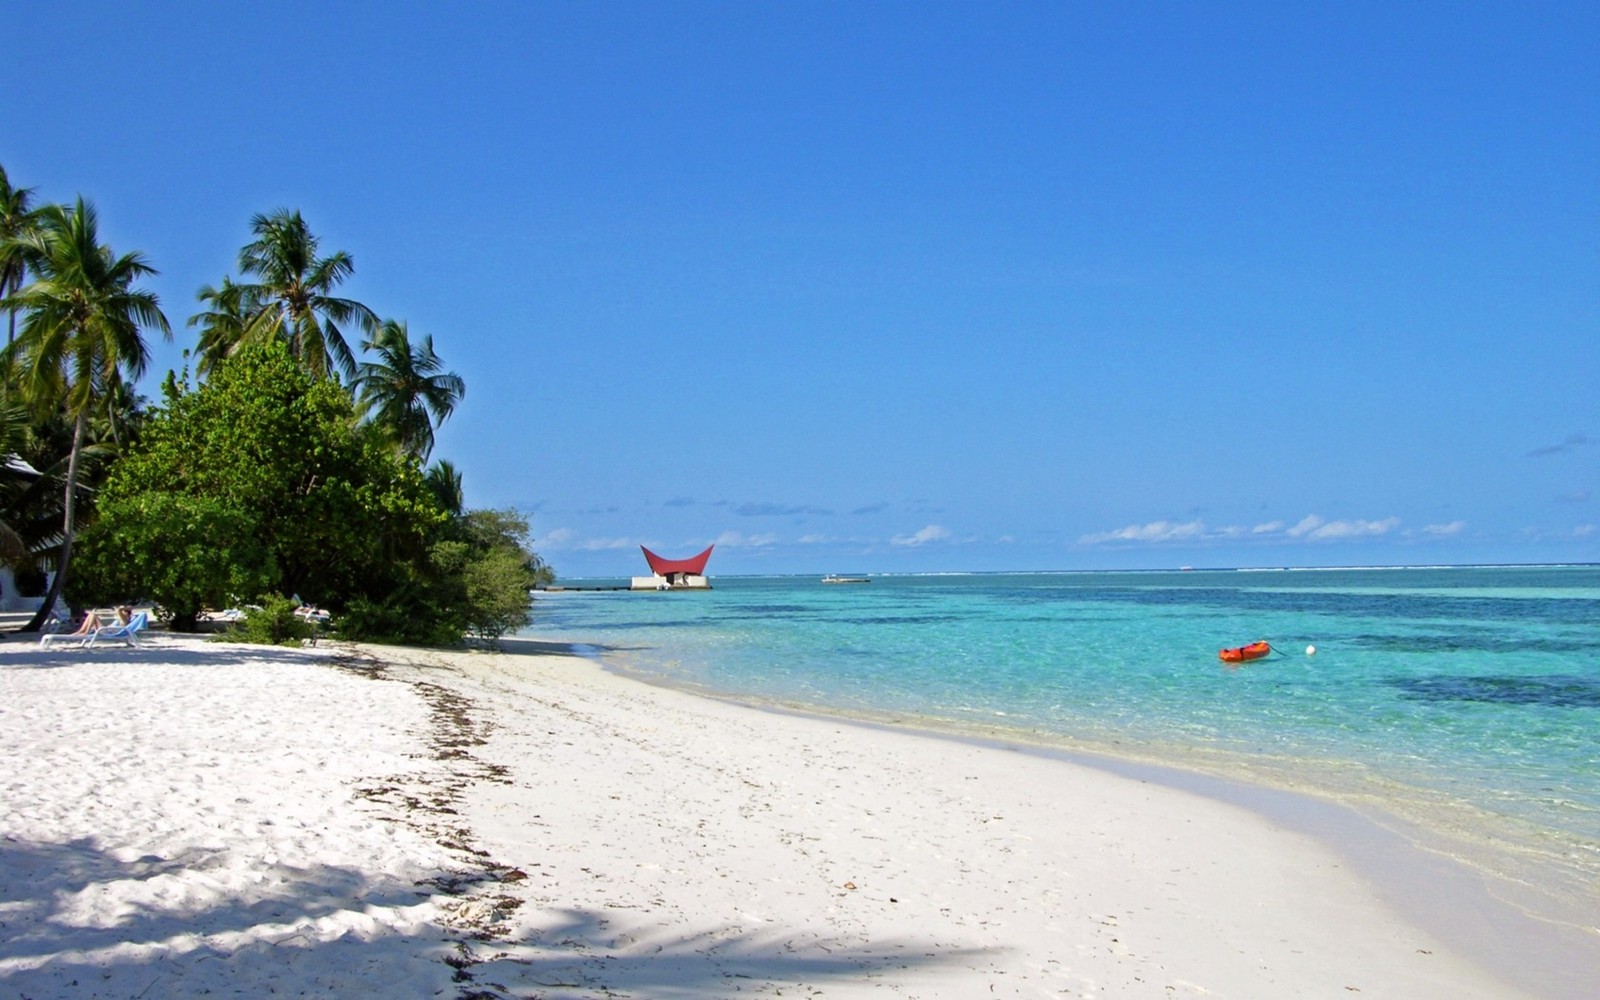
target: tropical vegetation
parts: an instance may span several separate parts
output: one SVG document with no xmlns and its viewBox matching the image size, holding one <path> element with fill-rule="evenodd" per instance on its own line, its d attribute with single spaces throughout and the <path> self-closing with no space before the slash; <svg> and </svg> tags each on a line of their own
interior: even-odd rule
<svg viewBox="0 0 1600 1000">
<path fill-rule="evenodd" d="M 13 187 L 4 169 L 0 165 L 0 297 L 12 296 L 20 289 L 27 271 L 22 240 L 38 227 L 38 216 L 32 205 L 33 189 Z M 15 340 L 17 307 L 12 306 L 7 309 L 8 319 L 8 344 Z"/>
<path fill-rule="evenodd" d="M 62 594 L 75 606 L 148 600 L 177 631 L 197 628 L 207 610 L 248 606 L 257 636 L 293 639 L 305 622 L 278 627 L 286 611 L 306 601 L 329 610 L 340 633 L 354 638 L 436 644 L 475 639 L 492 643 L 530 621 L 529 590 L 553 575 L 531 548 L 527 522 L 514 511 L 466 510 L 461 473 L 445 459 L 430 464 L 437 432 L 465 398 L 465 380 L 445 367 L 430 335 L 414 337 L 408 326 L 338 292 L 354 273 L 354 260 L 344 251 L 326 253 L 298 210 L 255 215 L 234 276 L 199 290 L 193 372 L 168 372 L 156 404 L 137 395 L 148 364 L 147 335 L 172 336 L 157 297 L 140 286 L 155 271 L 140 252 L 117 254 L 100 241 L 96 209 L 80 197 L 74 205 L 34 205 L 32 189 L 15 188 L 0 167 L 0 308 L 7 312 L 8 340 L 0 361 L 0 554 L 21 585 L 44 589 L 41 610 L 27 628 L 39 628 Z M 350 348 L 356 332 L 364 359 Z"/>
<path fill-rule="evenodd" d="M 406 323 L 387 319 L 366 346 L 378 355 L 378 361 L 361 363 L 356 381 L 362 402 L 371 407 L 374 421 L 403 452 L 426 463 L 434 444 L 434 428 L 448 418 L 465 394 L 465 383 L 456 373 L 443 371 L 443 363 L 434 350 L 432 336 L 425 336 L 420 344 L 412 342 Z"/>
<path fill-rule="evenodd" d="M 42 419 L 62 412 L 73 425 L 64 486 L 62 531 L 53 583 L 34 625 L 43 621 L 68 575 L 75 532 L 79 473 L 91 414 L 108 414 L 107 404 L 143 373 L 148 357 L 141 329 L 151 327 L 170 337 L 170 330 L 154 294 L 135 287 L 136 281 L 155 273 L 138 252 L 118 256 L 100 242 L 96 212 L 80 197 L 72 209 L 53 204 L 39 210 L 38 224 L 13 242 L 12 249 L 35 278 L 5 299 L 8 307 L 24 315 L 15 340 L 7 346 L 19 402 L 31 406 Z"/>
</svg>

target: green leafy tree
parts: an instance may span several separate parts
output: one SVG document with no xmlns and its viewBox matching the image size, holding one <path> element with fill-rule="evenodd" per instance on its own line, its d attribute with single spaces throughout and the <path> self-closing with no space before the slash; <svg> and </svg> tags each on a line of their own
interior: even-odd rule
<svg viewBox="0 0 1600 1000">
<path fill-rule="evenodd" d="M 356 602 L 340 620 L 341 633 L 352 638 L 437 645 L 458 645 L 465 633 L 494 646 L 505 634 L 526 626 L 531 620 L 530 589 L 554 576 L 539 557 L 529 550 L 527 522 L 516 511 L 476 510 L 453 519 L 431 551 L 431 574 L 417 578 L 417 587 L 396 591 L 388 600 Z"/>
<path fill-rule="evenodd" d="M 74 576 L 69 594 L 74 604 L 102 605 L 151 599 L 175 631 L 194 631 L 201 610 L 222 605 L 230 595 L 256 595 L 268 591 L 274 583 L 273 559 L 260 537 L 258 519 L 218 498 L 168 491 L 120 494 L 100 504 L 98 520 L 83 533 L 78 560 L 81 571 Z"/>
<path fill-rule="evenodd" d="M 103 488 L 100 522 L 89 532 L 95 539 L 94 587 L 114 588 L 121 580 L 113 565 L 119 549 L 146 543 L 174 564 L 170 572 L 152 571 L 150 595 L 173 613 L 180 627 L 191 624 L 199 609 L 267 593 L 296 594 L 337 612 L 358 600 L 383 602 L 430 572 L 429 551 L 446 521 L 416 466 L 358 427 L 351 398 L 337 383 L 311 375 L 298 365 L 282 343 L 270 342 L 239 351 L 196 389 L 170 381 L 165 404 L 148 417 L 138 444 L 116 466 Z M 219 561 L 181 538 L 154 539 L 181 530 L 192 531 L 228 556 Z"/>
<path fill-rule="evenodd" d="M 373 420 L 387 431 L 400 449 L 426 463 L 434 443 L 434 429 L 448 418 L 465 394 L 465 383 L 457 373 L 443 371 L 443 363 L 434 350 L 431 334 L 414 344 L 405 323 L 388 319 L 364 346 L 377 354 L 379 360 L 361 363 L 355 384 L 359 387 L 359 399 L 368 406 Z"/>
<path fill-rule="evenodd" d="M 482 552 L 464 566 L 462 576 L 467 598 L 468 626 L 473 635 L 491 644 L 496 644 L 506 634 L 528 626 L 532 620 L 530 592 L 536 580 L 529 568 L 525 553 L 502 547 Z"/>
<path fill-rule="evenodd" d="M 150 326 L 170 338 L 170 329 L 153 293 L 136 288 L 134 282 L 156 273 L 138 252 L 117 256 L 99 241 L 97 212 L 80 197 L 74 208 L 52 205 L 40 210 L 37 230 L 24 235 L 17 243 L 34 280 L 4 300 L 5 305 L 25 313 L 16 340 L 6 348 L 24 396 L 43 414 L 62 408 L 74 424 L 64 488 L 62 535 L 54 579 L 38 614 L 23 628 L 36 631 L 51 611 L 68 576 L 74 538 L 79 469 L 90 418 L 128 382 L 142 374 L 149 358 L 141 330 Z"/>
<path fill-rule="evenodd" d="M 455 524 L 453 533 L 462 549 L 459 553 L 444 547 L 436 548 L 435 559 L 457 561 L 453 575 L 462 591 L 467 628 L 475 636 L 494 645 L 505 634 L 527 626 L 532 620 L 530 590 L 554 576 L 530 547 L 529 527 L 525 518 L 513 510 L 476 510 L 465 513 Z"/>
</svg>

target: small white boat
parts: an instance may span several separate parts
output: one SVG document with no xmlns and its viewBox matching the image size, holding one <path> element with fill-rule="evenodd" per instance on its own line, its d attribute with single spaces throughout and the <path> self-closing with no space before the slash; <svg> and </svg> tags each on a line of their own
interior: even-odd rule
<svg viewBox="0 0 1600 1000">
<path fill-rule="evenodd" d="M 860 576 L 842 576 L 834 574 L 830 574 L 823 577 L 821 581 L 824 584 L 867 584 L 871 582 L 868 577 Z"/>
</svg>

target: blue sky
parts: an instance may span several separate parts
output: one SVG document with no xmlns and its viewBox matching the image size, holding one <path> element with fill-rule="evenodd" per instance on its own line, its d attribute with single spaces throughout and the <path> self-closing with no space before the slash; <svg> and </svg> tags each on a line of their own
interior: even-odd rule
<svg viewBox="0 0 1600 1000">
<path fill-rule="evenodd" d="M 469 389 L 434 452 L 462 469 L 471 506 L 515 507 L 530 517 L 539 550 L 567 577 L 642 572 L 639 543 L 674 557 L 717 543 L 713 574 L 1561 561 L 1600 561 L 1600 16 L 1591 4 L 997 3 L 65 4 L 8 10 L 0 164 L 45 200 L 92 199 L 113 248 L 146 252 L 176 340 L 156 347 L 148 391 L 183 358 L 196 289 L 232 272 L 253 213 L 298 207 L 329 249 L 355 256 L 349 294 L 427 334 Z"/>
</svg>

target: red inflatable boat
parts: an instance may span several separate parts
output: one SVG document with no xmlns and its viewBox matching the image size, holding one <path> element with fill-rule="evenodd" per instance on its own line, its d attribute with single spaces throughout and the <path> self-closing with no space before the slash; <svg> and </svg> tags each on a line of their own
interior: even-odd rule
<svg viewBox="0 0 1600 1000">
<path fill-rule="evenodd" d="M 1244 662 L 1261 658 L 1267 656 L 1273 649 L 1267 641 L 1259 641 L 1244 646 L 1220 650 L 1219 657 L 1223 662 Z"/>
</svg>

